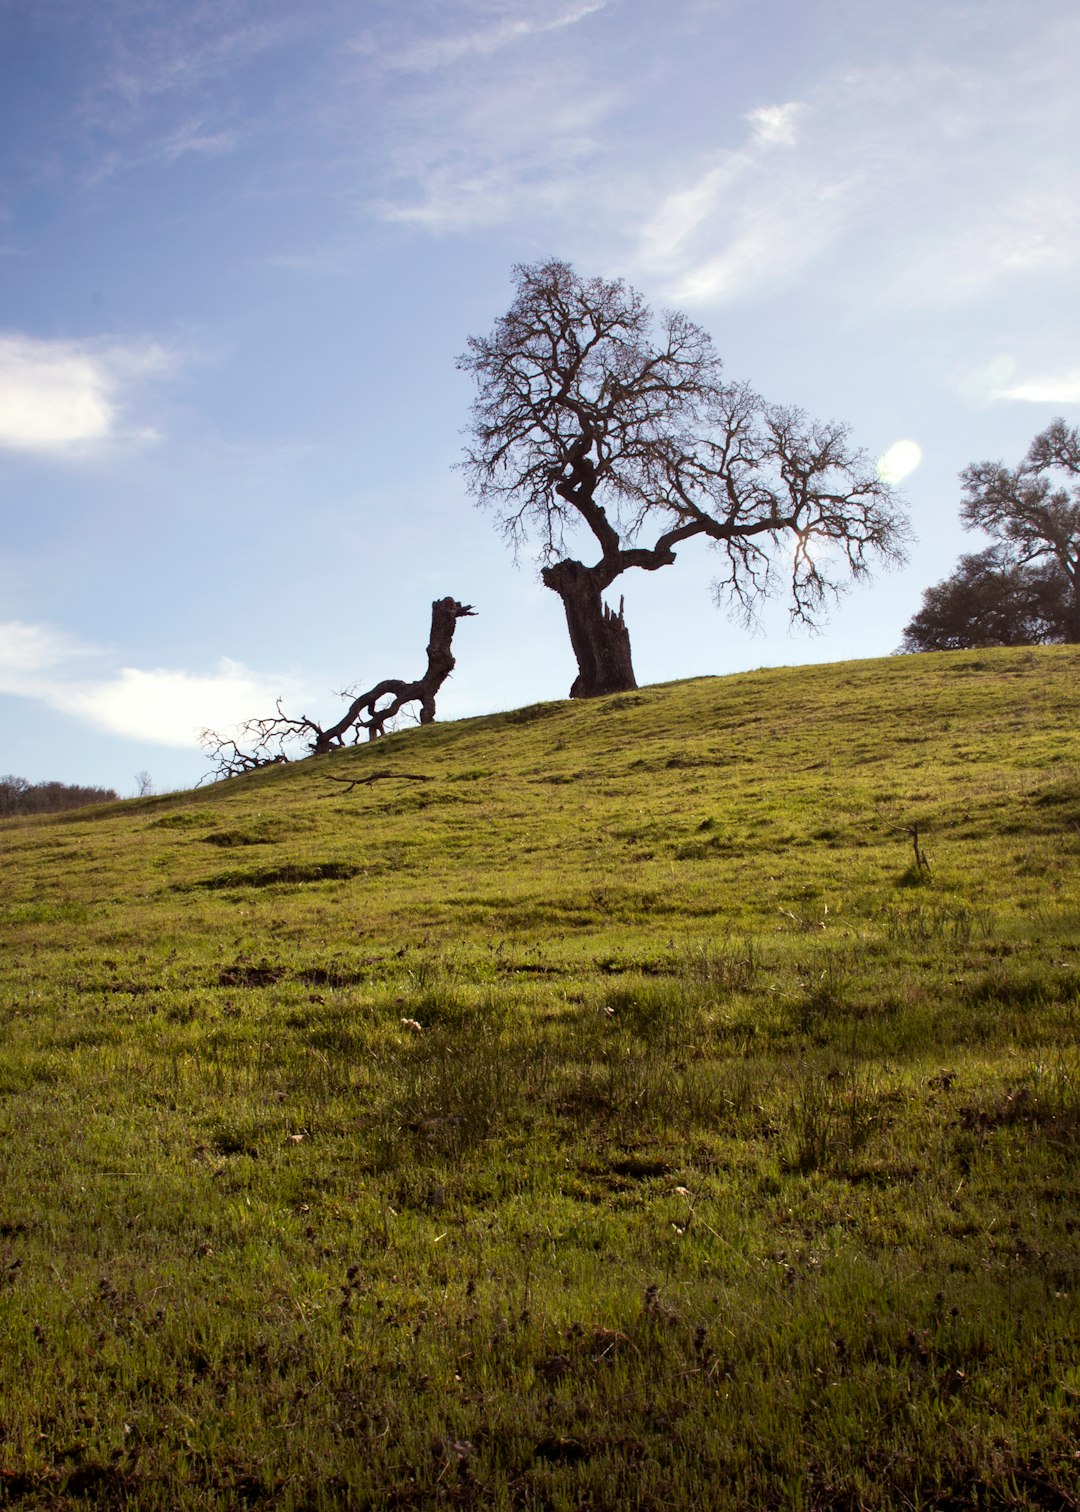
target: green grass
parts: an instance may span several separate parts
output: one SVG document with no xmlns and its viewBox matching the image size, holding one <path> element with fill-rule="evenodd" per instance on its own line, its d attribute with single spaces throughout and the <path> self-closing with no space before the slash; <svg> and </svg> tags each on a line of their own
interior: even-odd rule
<svg viewBox="0 0 1080 1512">
<path fill-rule="evenodd" d="M 0 1504 L 53 1507 L 1068 1508 L 1078 1505 L 1080 1434 L 1080 651 L 1049 648 L 915 657 L 700 679 L 582 705 L 561 703 L 408 732 L 362 748 L 183 794 L 0 827 Z M 324 778 L 398 769 L 431 780 L 344 789 Z"/>
</svg>

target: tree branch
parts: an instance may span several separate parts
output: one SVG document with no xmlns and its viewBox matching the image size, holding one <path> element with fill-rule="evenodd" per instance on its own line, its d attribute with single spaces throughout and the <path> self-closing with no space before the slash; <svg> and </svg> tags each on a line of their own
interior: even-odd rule
<svg viewBox="0 0 1080 1512">
<path fill-rule="evenodd" d="M 417 680 L 386 679 L 353 698 L 341 718 L 325 728 L 307 715 L 287 715 L 278 699 L 275 714 L 245 722 L 240 731 L 251 739 L 250 749 L 243 750 L 236 739 L 205 729 L 199 740 L 216 764 L 212 776 L 219 779 L 288 761 L 298 746 L 302 755 L 321 755 L 344 745 L 349 735 L 356 743 L 364 730 L 371 741 L 383 735 L 390 720 L 409 704 L 419 703 L 419 722 L 426 725 L 435 719 L 436 696 L 456 665 L 451 646 L 458 619 L 475 615 L 473 607 L 447 597 L 433 602 L 430 637 L 427 649 L 427 669 Z"/>
<path fill-rule="evenodd" d="M 324 780 L 345 785 L 345 796 L 356 787 L 370 785 L 381 780 L 394 780 L 424 782 L 432 780 L 429 775 L 381 771 L 363 777 L 353 778 L 323 774 Z M 327 797 L 331 794 L 325 794 L 321 796 Z"/>
</svg>

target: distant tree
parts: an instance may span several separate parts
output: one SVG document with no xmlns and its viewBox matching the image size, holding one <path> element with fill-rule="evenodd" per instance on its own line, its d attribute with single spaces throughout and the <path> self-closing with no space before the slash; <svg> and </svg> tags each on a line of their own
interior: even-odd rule
<svg viewBox="0 0 1080 1512">
<path fill-rule="evenodd" d="M 967 528 L 979 528 L 998 540 L 1011 561 L 1021 566 L 1038 563 L 1054 566 L 1067 583 L 1068 599 L 1062 640 L 1080 643 L 1080 431 L 1058 418 L 1034 439 L 1023 462 L 1013 471 L 998 462 L 974 464 L 961 474 L 965 487 L 961 513 Z"/>
<path fill-rule="evenodd" d="M 0 817 L 6 817 L 30 811 L 25 807 L 25 796 L 31 785 L 27 780 L 12 774 L 0 777 Z"/>
<path fill-rule="evenodd" d="M 925 592 L 922 606 L 905 629 L 901 651 L 914 651 L 1053 642 L 1080 642 L 1080 433 L 1059 418 L 1034 439 L 1023 462 L 1013 470 L 998 462 L 982 462 L 964 469 L 961 517 L 965 528 L 983 530 L 995 543 L 982 553 L 963 557 L 953 575 Z"/>
<path fill-rule="evenodd" d="M 153 780 L 150 772 L 144 769 L 135 774 L 136 790 L 136 796 L 141 798 L 151 796 L 154 791 Z"/>
<path fill-rule="evenodd" d="M 390 721 L 411 704 L 419 704 L 419 724 L 431 723 L 435 718 L 437 694 L 456 665 L 451 646 L 458 619 L 475 615 L 474 608 L 447 597 L 433 602 L 430 636 L 427 648 L 427 668 L 422 676 L 416 680 L 385 679 L 361 694 L 343 693 L 350 700 L 342 716 L 326 727 L 306 714 L 296 716 L 285 713 L 279 698 L 275 714 L 247 721 L 240 729 L 244 743 L 212 730 L 203 730 L 201 741 L 214 763 L 213 776 L 220 779 L 304 756 L 325 754 L 351 741 L 356 744 L 364 732 L 371 741 L 383 735 Z"/>
<path fill-rule="evenodd" d="M 63 811 L 117 800 L 119 794 L 112 789 L 65 784 L 57 781 L 43 781 L 33 784 L 24 778 L 9 774 L 0 778 L 0 817 L 6 817 Z"/>
<path fill-rule="evenodd" d="M 1021 565 L 1011 561 L 1000 547 L 992 547 L 979 554 L 963 556 L 952 576 L 924 592 L 922 606 L 905 629 L 901 652 L 918 652 L 996 646 L 1027 645 L 1063 641 L 1066 637 L 1069 594 L 1067 579 L 1054 564 Z"/>
<path fill-rule="evenodd" d="M 490 508 L 516 553 L 530 538 L 538 544 L 542 580 L 562 601 L 578 672 L 570 696 L 591 697 L 636 687 L 622 600 L 617 611 L 605 604 L 602 595 L 630 567 L 651 571 L 674 563 L 678 545 L 703 536 L 724 559 L 713 593 L 748 621 L 779 578 L 788 586 L 792 619 L 813 625 L 845 576 L 863 577 L 873 557 L 890 564 L 902 559 L 907 524 L 893 493 L 864 454 L 852 449 L 844 426 L 810 421 L 800 410 L 769 404 L 744 384 L 726 383 L 709 335 L 680 312 L 654 319 L 640 294 L 622 282 L 582 278 L 566 263 L 554 260 L 515 268 L 516 298 L 488 337 L 471 338 L 459 364 L 477 383 L 464 470 L 478 504 Z M 571 540 L 583 534 L 593 538 L 595 561 L 582 561 L 569 554 Z"/>
</svg>

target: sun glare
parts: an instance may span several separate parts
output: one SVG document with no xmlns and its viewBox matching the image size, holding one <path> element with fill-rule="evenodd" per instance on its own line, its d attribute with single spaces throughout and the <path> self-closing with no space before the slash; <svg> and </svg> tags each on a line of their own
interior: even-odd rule
<svg viewBox="0 0 1080 1512">
<path fill-rule="evenodd" d="M 879 477 L 885 482 L 895 484 L 901 481 L 918 467 L 922 458 L 922 448 L 912 439 L 903 439 L 896 442 L 878 459 L 877 468 Z"/>
</svg>

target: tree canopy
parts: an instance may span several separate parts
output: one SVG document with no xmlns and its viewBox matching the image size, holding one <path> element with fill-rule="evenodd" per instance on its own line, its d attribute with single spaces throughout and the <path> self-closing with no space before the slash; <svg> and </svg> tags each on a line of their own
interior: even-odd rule
<svg viewBox="0 0 1080 1512">
<path fill-rule="evenodd" d="M 951 576 L 926 591 L 919 611 L 906 626 L 901 651 L 922 651 L 984 646 L 1080 641 L 1080 432 L 1057 419 L 1034 439 L 1022 464 L 1011 470 L 999 462 L 981 462 L 964 469 L 961 517 L 966 528 L 985 531 L 995 543 L 981 553 L 962 557 Z"/>
<path fill-rule="evenodd" d="M 1038 644 L 1065 640 L 1068 603 L 1068 583 L 1055 564 L 1016 565 L 996 546 L 983 552 L 962 557 L 953 575 L 925 591 L 922 606 L 905 628 L 901 651 L 911 652 Z"/>
<path fill-rule="evenodd" d="M 864 576 L 872 563 L 901 561 L 907 526 L 893 491 L 839 423 L 813 421 L 798 409 L 769 403 L 745 384 L 727 382 L 709 334 L 678 311 L 655 318 L 640 294 L 620 280 L 581 277 L 566 263 L 553 260 L 515 268 L 516 297 L 488 337 L 471 338 L 459 364 L 477 383 L 463 468 L 477 503 L 490 509 L 515 552 L 534 542 L 544 583 L 561 597 L 579 670 L 571 696 L 588 696 L 636 687 L 624 614 L 603 604 L 602 594 L 630 567 L 652 570 L 674 563 L 676 546 L 703 536 L 721 556 L 714 596 L 747 620 L 782 583 L 793 619 L 812 625 L 847 579 Z M 592 539 L 595 560 L 588 564 L 569 555 L 573 542 Z"/>
<path fill-rule="evenodd" d="M 996 540 L 1007 559 L 1021 568 L 1036 564 L 1054 567 L 1067 584 L 1067 615 L 1061 639 L 1080 643 L 1080 431 L 1058 418 L 1034 439 L 1023 462 L 1013 470 L 998 462 L 980 462 L 963 471 L 964 494 L 961 511 L 965 527 L 982 529 Z"/>
</svg>

